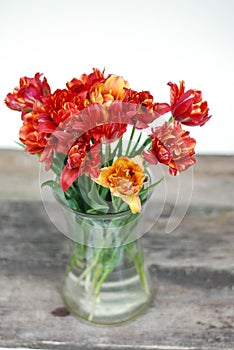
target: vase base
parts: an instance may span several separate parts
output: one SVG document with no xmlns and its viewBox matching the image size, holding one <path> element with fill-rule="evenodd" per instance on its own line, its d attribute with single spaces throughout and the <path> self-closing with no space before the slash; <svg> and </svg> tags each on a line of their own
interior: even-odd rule
<svg viewBox="0 0 234 350">
<path fill-rule="evenodd" d="M 103 283 L 101 291 L 95 299 L 94 295 L 90 292 L 92 289 L 88 281 L 79 281 L 79 279 L 74 273 L 70 272 L 65 279 L 62 288 L 62 294 L 65 305 L 72 314 L 85 322 L 97 325 L 109 326 L 119 325 L 134 319 L 146 309 L 152 300 L 153 296 L 153 288 L 147 271 L 146 269 L 145 274 L 144 289 L 138 275 L 132 275 L 130 270 L 126 278 L 120 280 L 116 279 Z"/>
</svg>

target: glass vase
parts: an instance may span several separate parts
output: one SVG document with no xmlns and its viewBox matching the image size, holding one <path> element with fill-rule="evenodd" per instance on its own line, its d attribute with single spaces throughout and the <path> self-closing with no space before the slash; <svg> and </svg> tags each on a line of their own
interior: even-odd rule
<svg viewBox="0 0 234 350">
<path fill-rule="evenodd" d="M 148 270 L 144 262 L 142 249 L 139 231 L 142 226 L 142 215 L 137 214 L 133 214 L 129 211 L 117 214 L 97 215 L 91 215 L 77 212 L 67 207 L 63 206 L 68 228 L 72 234 L 74 241 L 74 245 L 70 260 L 64 279 L 62 286 L 62 295 L 67 308 L 74 315 L 88 322 L 96 324 L 109 325 L 120 324 L 134 318 L 146 308 L 152 300 L 153 292 L 152 284 Z"/>
</svg>

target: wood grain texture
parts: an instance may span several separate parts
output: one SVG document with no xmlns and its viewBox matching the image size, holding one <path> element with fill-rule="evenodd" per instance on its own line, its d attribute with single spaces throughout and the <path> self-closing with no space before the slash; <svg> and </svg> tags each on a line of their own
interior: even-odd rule
<svg viewBox="0 0 234 350">
<path fill-rule="evenodd" d="M 155 297 L 149 309 L 135 320 L 119 327 L 96 327 L 83 323 L 72 316 L 65 310 L 60 295 L 60 285 L 68 260 L 71 244 L 52 224 L 46 214 L 37 192 L 38 179 L 33 180 L 33 175 L 37 176 L 38 168 L 23 167 L 19 160 L 23 153 L 0 151 L 0 166 L 11 156 L 11 161 L 6 168 L 1 166 L 0 237 L 0 347 L 81 350 L 89 349 L 110 350 L 126 349 L 191 350 L 234 350 L 234 185 L 234 176 L 233 157 L 199 157 L 195 175 L 192 200 L 188 212 L 178 227 L 171 233 L 164 232 L 174 205 L 174 196 L 172 192 L 164 204 L 161 217 L 143 238 L 145 257 L 151 272 L 155 289 Z M 155 210 L 151 209 L 148 219 L 154 221 Z M 155 207 L 160 202 L 155 195 Z M 23 197 L 22 189 L 27 189 Z"/>
</svg>

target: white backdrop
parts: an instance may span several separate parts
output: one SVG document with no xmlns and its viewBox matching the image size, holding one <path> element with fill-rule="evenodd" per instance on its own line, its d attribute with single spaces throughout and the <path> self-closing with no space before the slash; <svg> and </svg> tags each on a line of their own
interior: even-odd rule
<svg viewBox="0 0 234 350">
<path fill-rule="evenodd" d="M 198 142 L 197 152 L 201 153 L 234 154 L 234 68 L 234 0 L 81 0 L 0 0 L 0 116 L 1 120 L 0 135 L 0 147 L 15 147 L 14 142 L 18 137 L 18 129 L 20 125 L 20 114 L 9 110 L 4 104 L 4 97 L 17 86 L 20 76 L 32 76 L 37 72 L 44 73 L 53 89 L 65 87 L 65 83 L 74 77 L 78 77 L 84 72 L 89 73 L 93 67 L 106 68 L 106 72 L 121 75 L 128 81 L 133 89 L 150 90 L 158 101 L 169 101 L 169 89 L 166 85 L 168 81 L 178 82 L 183 79 L 186 83 L 186 87 L 201 89 L 205 98 L 209 103 L 210 111 L 213 116 L 206 126 L 189 129 Z"/>
</svg>

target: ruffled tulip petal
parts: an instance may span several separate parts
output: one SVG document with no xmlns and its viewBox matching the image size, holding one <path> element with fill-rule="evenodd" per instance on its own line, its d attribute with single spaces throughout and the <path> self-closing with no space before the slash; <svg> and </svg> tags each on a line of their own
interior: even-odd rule
<svg viewBox="0 0 234 350">
<path fill-rule="evenodd" d="M 5 100 L 6 105 L 11 109 L 20 111 L 24 112 L 28 112 L 32 110 L 34 103 L 38 101 L 43 102 L 43 96 L 46 96 L 50 94 L 50 87 L 45 77 L 42 81 L 41 78 L 41 74 L 36 73 L 34 78 L 30 78 L 26 77 L 21 78 L 19 86 L 14 89 L 13 93 L 8 94 Z"/>
<path fill-rule="evenodd" d="M 152 130 L 152 148 L 148 151 L 144 151 L 143 154 L 144 158 L 151 164 L 156 164 L 157 161 L 161 163 L 169 166 L 169 171 L 171 175 L 176 175 L 181 172 L 185 170 L 196 162 L 195 158 L 193 156 L 195 152 L 194 150 L 196 143 L 195 139 L 191 138 L 189 132 L 182 130 L 181 123 L 175 121 L 170 124 L 166 123 Z"/>
<path fill-rule="evenodd" d="M 142 155 L 146 161 L 150 164 L 155 165 L 159 162 L 158 161 L 154 153 L 155 152 L 150 151 L 152 150 L 146 150 L 148 151 L 144 151 L 143 150 Z"/>
<path fill-rule="evenodd" d="M 159 117 L 171 111 L 171 108 L 169 104 L 165 103 L 156 103 L 154 107 L 154 112 L 155 112 L 157 117 Z"/>
<path fill-rule="evenodd" d="M 140 199 L 138 195 L 143 185 L 145 177 L 143 164 L 143 160 L 139 155 L 131 159 L 123 156 L 114 161 L 111 166 L 100 169 L 100 173 L 98 177 L 93 180 L 104 187 L 109 188 L 112 195 L 120 198 L 128 204 L 132 212 L 135 213 L 139 212 L 141 209 L 141 204 Z"/>
</svg>

